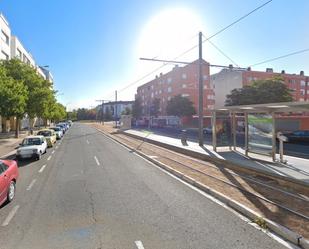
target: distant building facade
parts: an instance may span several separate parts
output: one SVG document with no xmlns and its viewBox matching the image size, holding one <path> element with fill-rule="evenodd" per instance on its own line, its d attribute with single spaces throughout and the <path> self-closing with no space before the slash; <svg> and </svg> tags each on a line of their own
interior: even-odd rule
<svg viewBox="0 0 309 249">
<path fill-rule="evenodd" d="M 105 114 L 109 112 L 110 113 L 112 118 L 115 119 L 120 119 L 121 115 L 127 108 L 132 111 L 132 106 L 134 102 L 135 101 L 116 101 L 118 102 L 113 101 L 112 102 L 104 103 L 103 106 L 103 113 L 105 113 Z M 99 110 L 102 110 L 102 106 L 103 105 L 99 106 Z"/>
<path fill-rule="evenodd" d="M 303 71 L 298 74 L 287 74 L 284 70 L 279 73 L 273 72 L 273 69 L 267 68 L 265 72 L 261 71 L 253 71 L 249 68 L 246 70 L 241 70 L 231 68 L 226 68 L 217 73 L 210 76 L 210 82 L 214 85 L 215 93 L 215 109 L 220 108 L 225 105 L 226 95 L 230 94 L 231 91 L 236 88 L 242 88 L 243 86 L 250 85 L 253 81 L 258 80 L 271 78 L 277 76 L 282 77 L 285 83 L 289 89 L 293 90 L 292 96 L 294 101 L 304 101 L 309 100 L 309 77 L 305 75 Z"/>
<path fill-rule="evenodd" d="M 143 108 L 142 112 L 143 116 L 148 116 L 153 102 L 156 98 L 160 100 L 159 109 L 159 116 L 167 116 L 166 108 L 168 102 L 173 96 L 180 95 L 187 98 L 192 102 L 197 113 L 198 111 L 198 61 L 195 61 L 183 67 L 175 66 L 170 72 L 156 76 L 153 80 L 138 87 L 136 97 L 140 99 Z M 204 115 L 209 114 L 209 110 L 214 109 L 214 89 L 210 82 L 209 71 L 209 65 L 205 60 L 202 67 L 203 81 L 203 86 L 204 92 L 203 107 Z"/>
</svg>

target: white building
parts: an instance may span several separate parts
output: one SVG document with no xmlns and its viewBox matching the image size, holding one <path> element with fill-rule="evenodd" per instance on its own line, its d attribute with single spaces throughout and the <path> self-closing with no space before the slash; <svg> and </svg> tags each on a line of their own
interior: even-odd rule
<svg viewBox="0 0 309 249">
<path fill-rule="evenodd" d="M 113 101 L 113 102 L 104 103 L 103 107 L 104 113 L 110 112 L 114 120 L 115 118 L 119 119 L 121 116 L 122 112 L 128 108 L 131 110 L 132 110 L 132 106 L 134 101 L 116 101 L 118 102 Z M 102 107 L 100 105 L 100 111 Z"/>
<path fill-rule="evenodd" d="M 35 62 L 31 54 L 27 51 L 19 40 L 16 36 L 11 36 L 11 58 L 17 58 L 19 59 L 23 62 L 35 68 L 36 66 Z"/>
<path fill-rule="evenodd" d="M 0 15 L 0 33 L 1 37 L 0 42 L 0 59 L 5 60 L 9 60 L 11 57 L 10 47 L 11 39 L 11 32 L 8 21 L 5 18 L 1 13 Z"/>
</svg>

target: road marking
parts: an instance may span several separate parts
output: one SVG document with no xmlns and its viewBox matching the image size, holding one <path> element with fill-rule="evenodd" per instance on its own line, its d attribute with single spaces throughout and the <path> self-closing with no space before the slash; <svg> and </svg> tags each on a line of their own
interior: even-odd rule
<svg viewBox="0 0 309 249">
<path fill-rule="evenodd" d="M 31 189 L 35 183 L 36 181 L 36 179 L 33 179 L 29 186 L 27 187 L 27 191 L 31 190 Z"/>
<path fill-rule="evenodd" d="M 138 249 L 144 249 L 144 247 L 141 241 L 135 241 L 135 243 Z"/>
<path fill-rule="evenodd" d="M 50 155 L 47 159 L 48 162 L 50 160 L 52 156 Z"/>
<path fill-rule="evenodd" d="M 94 158 L 98 166 L 100 165 L 100 163 L 95 155 Z"/>
<path fill-rule="evenodd" d="M 46 166 L 47 165 L 43 165 L 39 171 L 39 173 L 42 173 L 44 170 Z"/>
<path fill-rule="evenodd" d="M 54 148 L 57 149 L 58 149 L 58 145 Z"/>
<path fill-rule="evenodd" d="M 8 215 L 7 217 L 2 224 L 2 226 L 7 226 L 16 213 L 19 208 L 19 205 L 16 205 L 11 211 Z"/>
<path fill-rule="evenodd" d="M 55 150 L 53 150 L 52 153 L 53 155 L 55 152 Z"/>
<path fill-rule="evenodd" d="M 86 140 L 87 144 L 90 144 L 88 140 Z"/>
</svg>

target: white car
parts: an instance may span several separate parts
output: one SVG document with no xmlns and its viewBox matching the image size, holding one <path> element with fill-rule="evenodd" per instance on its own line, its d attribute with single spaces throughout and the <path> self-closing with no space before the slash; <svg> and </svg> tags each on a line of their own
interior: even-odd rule
<svg viewBox="0 0 309 249">
<path fill-rule="evenodd" d="M 41 159 L 42 153 L 46 153 L 47 147 L 47 142 L 44 136 L 29 136 L 25 138 L 24 138 L 18 149 L 17 148 L 16 156 L 18 160 L 28 158 L 32 158 Z"/>
</svg>

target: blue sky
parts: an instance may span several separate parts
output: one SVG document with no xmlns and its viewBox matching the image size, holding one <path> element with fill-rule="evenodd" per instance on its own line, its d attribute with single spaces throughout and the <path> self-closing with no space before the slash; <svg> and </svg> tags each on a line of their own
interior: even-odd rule
<svg viewBox="0 0 309 249">
<path fill-rule="evenodd" d="M 223 27 L 260 5 L 267 0 L 208 0 L 170 1 L 164 0 L 148 1 L 58 0 L 49 1 L 29 0 L 25 1 L 15 0 L 0 0 L 0 10 L 8 19 L 12 31 L 32 54 L 39 65 L 49 65 L 55 80 L 55 89 L 59 91 L 58 99 L 70 109 L 77 107 L 87 107 L 96 105 L 95 99 L 113 99 L 113 90 L 118 90 L 140 78 L 162 64 L 153 62 L 140 61 L 139 57 L 156 57 L 164 59 L 171 59 L 197 43 L 197 33 L 200 29 L 207 37 Z M 211 40 L 241 66 L 245 67 L 264 60 L 299 50 L 309 48 L 309 30 L 308 25 L 309 1 L 303 0 L 288 1 L 274 0 L 271 3 Z M 276 72 L 284 69 L 289 73 L 298 73 L 302 70 L 309 75 L 309 51 L 295 56 L 254 67 L 255 70 L 263 70 L 267 67 L 272 67 Z M 203 58 L 213 64 L 231 64 L 206 41 L 203 48 Z M 168 71 L 171 67 L 166 67 L 118 94 L 121 100 L 133 99 L 137 86 L 155 77 L 155 74 Z M 198 53 L 196 49 L 179 59 L 191 61 L 197 59 Z"/>
</svg>

